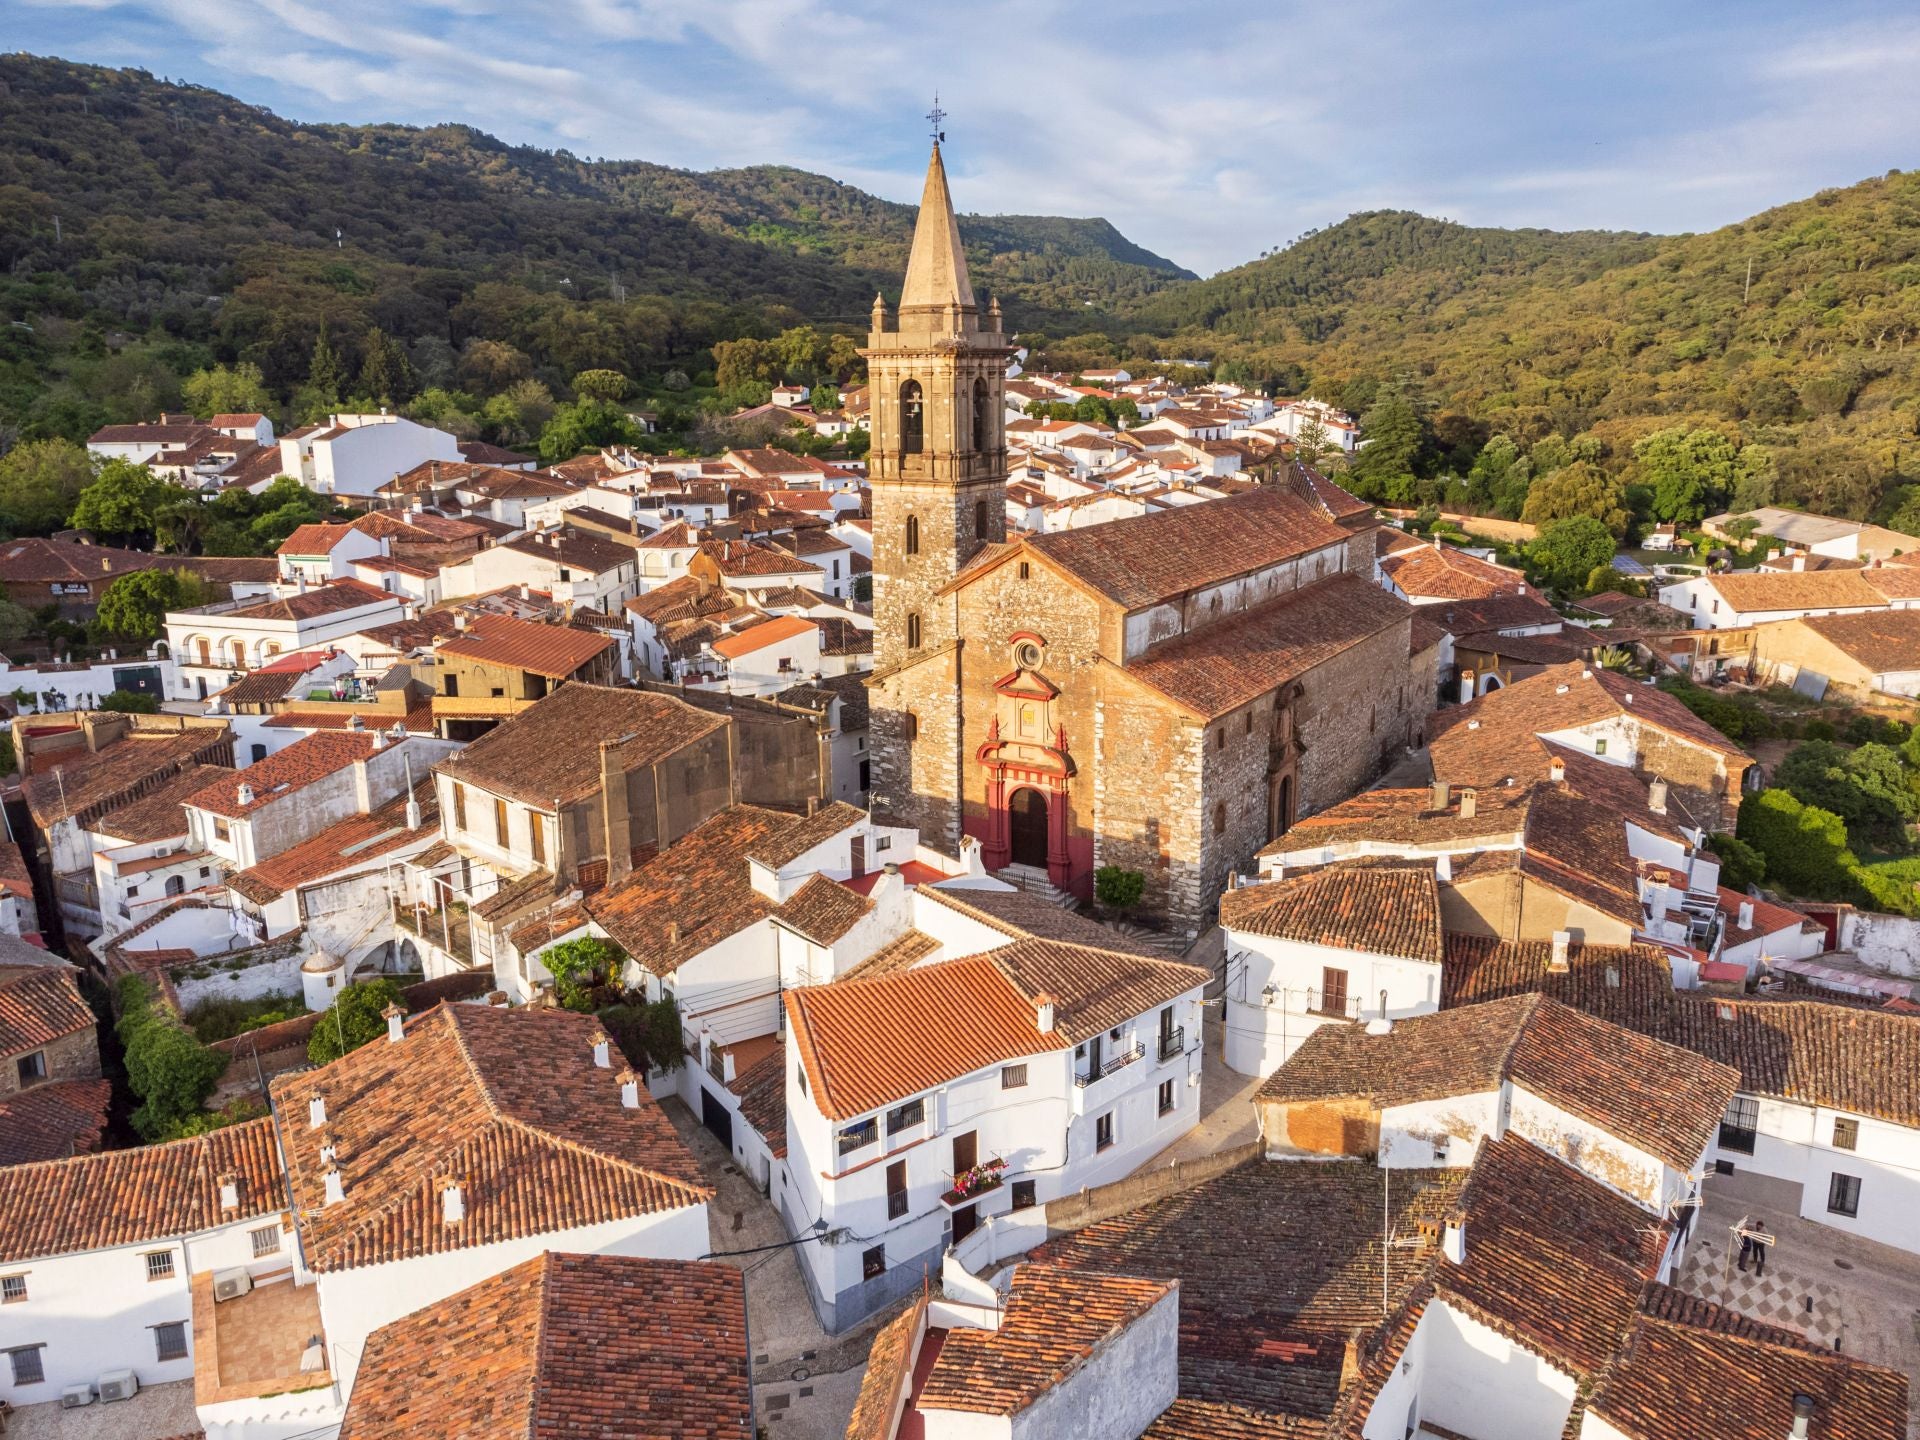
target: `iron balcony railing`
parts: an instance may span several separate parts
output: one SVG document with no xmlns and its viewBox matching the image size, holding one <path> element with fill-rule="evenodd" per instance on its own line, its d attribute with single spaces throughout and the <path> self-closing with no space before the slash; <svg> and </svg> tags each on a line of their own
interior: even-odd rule
<svg viewBox="0 0 1920 1440">
<path fill-rule="evenodd" d="M 1096 1070 L 1091 1070 L 1084 1074 L 1076 1074 L 1074 1082 L 1076 1086 L 1084 1088 L 1142 1058 L 1145 1052 L 1144 1046 L 1137 1042 L 1131 1049 L 1115 1055 Z"/>
<path fill-rule="evenodd" d="M 1176 1026 L 1170 1030 L 1161 1032 L 1158 1038 L 1158 1059 L 1164 1062 L 1184 1052 L 1185 1046 L 1185 1026 Z"/>
</svg>

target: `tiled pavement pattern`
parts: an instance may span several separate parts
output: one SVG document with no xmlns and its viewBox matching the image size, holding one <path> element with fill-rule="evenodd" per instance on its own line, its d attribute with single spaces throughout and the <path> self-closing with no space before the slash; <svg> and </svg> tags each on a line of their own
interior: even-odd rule
<svg viewBox="0 0 1920 1440">
<path fill-rule="evenodd" d="M 322 1333 L 317 1287 L 282 1281 L 258 1286 L 250 1294 L 222 1304 L 217 1310 L 219 1384 L 240 1385 L 299 1375 L 301 1358 L 311 1338 Z"/>
<path fill-rule="evenodd" d="M 1737 1266 L 1738 1242 L 1724 1233 L 1702 1235 L 1695 1243 L 1673 1281 L 1677 1287 L 1758 1320 L 1798 1329 L 1822 1345 L 1844 1340 L 1845 1318 L 1839 1286 L 1770 1257 L 1765 1275 L 1756 1274 L 1751 1266 L 1743 1273 Z"/>
</svg>

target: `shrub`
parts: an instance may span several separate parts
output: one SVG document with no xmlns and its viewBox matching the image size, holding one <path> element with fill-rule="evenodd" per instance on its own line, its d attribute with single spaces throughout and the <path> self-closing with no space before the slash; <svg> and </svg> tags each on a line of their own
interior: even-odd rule
<svg viewBox="0 0 1920 1440">
<path fill-rule="evenodd" d="M 1095 870 L 1095 898 L 1100 905 L 1118 909 L 1127 909 L 1139 904 L 1144 894 L 1145 878 L 1143 873 L 1108 864 Z"/>
<path fill-rule="evenodd" d="M 1845 823 L 1837 813 L 1805 804 L 1787 791 L 1768 788 L 1741 805 L 1736 836 L 1764 856 L 1765 872 L 1773 883 L 1801 897 L 1850 901 L 1858 893 L 1857 860 L 1849 846 Z"/>
<path fill-rule="evenodd" d="M 251 999 L 214 997 L 192 1006 L 185 1016 L 186 1023 L 200 1040 L 208 1044 L 306 1014 L 306 1008 L 300 997 L 292 994 L 271 994 Z"/>
<path fill-rule="evenodd" d="M 620 969 L 626 958 L 625 950 L 611 941 L 590 935 L 561 943 L 539 953 L 536 958 L 554 978 L 555 996 L 564 1008 L 586 1013 L 617 998 L 600 993 L 617 984 Z"/>
<path fill-rule="evenodd" d="M 1765 879 L 1766 871 L 1765 857 L 1753 846 L 1731 834 L 1716 832 L 1709 836 L 1708 847 L 1721 861 L 1721 883 L 1731 889 L 1744 891 L 1749 885 L 1758 885 Z"/>
<path fill-rule="evenodd" d="M 401 1003 L 401 989 L 394 981 L 382 978 L 348 985 L 341 991 L 316 1025 L 309 1039 L 308 1058 L 315 1065 L 324 1065 L 384 1034 L 387 1026 L 382 1012 L 390 1006 Z"/>
<path fill-rule="evenodd" d="M 676 1000 L 669 996 L 652 1003 L 620 1003 L 601 1008 L 596 1014 L 629 1063 L 644 1074 L 654 1069 L 675 1070 L 684 1060 L 684 1038 Z"/>
<path fill-rule="evenodd" d="M 126 976 L 115 990 L 122 1010 L 115 1028 L 123 1046 L 129 1086 L 141 1103 L 130 1118 L 136 1131 L 150 1143 L 198 1132 L 205 1103 L 229 1063 L 229 1057 L 201 1043 L 170 1014 L 163 1013 L 156 1004 L 151 986 L 140 976 Z"/>
<path fill-rule="evenodd" d="M 159 710 L 159 700 L 155 695 L 135 693 L 123 690 L 115 690 L 99 702 L 99 709 L 106 711 L 139 714 L 157 714 Z"/>
</svg>

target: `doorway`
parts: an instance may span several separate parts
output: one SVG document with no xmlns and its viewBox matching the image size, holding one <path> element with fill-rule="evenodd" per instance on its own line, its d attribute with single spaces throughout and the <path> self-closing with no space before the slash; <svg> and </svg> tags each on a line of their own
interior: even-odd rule
<svg viewBox="0 0 1920 1440">
<path fill-rule="evenodd" d="M 1048 859 L 1048 800 L 1042 791 L 1028 787 L 1016 791 L 1009 806 L 1009 839 L 1011 863 L 1045 869 Z"/>
<path fill-rule="evenodd" d="M 1294 784 L 1292 774 L 1277 777 L 1271 785 L 1270 800 L 1269 840 L 1276 839 L 1283 835 L 1290 829 L 1293 822 L 1294 797 Z"/>
</svg>

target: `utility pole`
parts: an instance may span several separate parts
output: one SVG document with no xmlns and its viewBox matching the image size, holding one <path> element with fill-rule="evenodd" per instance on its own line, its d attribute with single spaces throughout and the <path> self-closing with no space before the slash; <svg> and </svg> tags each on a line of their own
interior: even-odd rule
<svg viewBox="0 0 1920 1440">
<path fill-rule="evenodd" d="M 1747 263 L 1745 283 L 1743 290 L 1743 308 L 1747 305 L 1750 294 L 1753 263 L 1752 257 L 1750 255 Z"/>
</svg>

